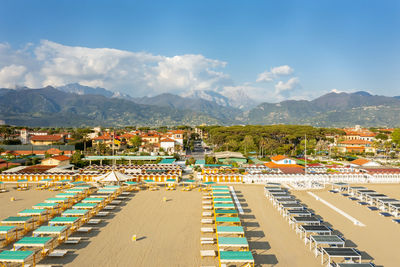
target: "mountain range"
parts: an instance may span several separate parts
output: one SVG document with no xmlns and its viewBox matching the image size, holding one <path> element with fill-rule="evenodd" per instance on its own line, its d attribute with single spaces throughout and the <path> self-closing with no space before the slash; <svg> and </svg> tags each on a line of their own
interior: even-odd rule
<svg viewBox="0 0 400 267">
<path fill-rule="evenodd" d="M 133 97 L 113 92 L 103 88 L 94 88 L 77 84 L 70 84 L 59 88 L 49 87 L 34 89 L 27 88 L 7 89 L 0 89 L 0 119 L 11 125 L 42 126 L 93 126 L 97 125 L 110 126 L 143 125 L 178 125 L 221 124 L 225 125 L 242 124 L 305 124 L 324 127 L 343 127 L 358 124 L 364 126 L 381 126 L 396 127 L 400 126 L 400 97 L 390 97 L 373 95 L 363 91 L 352 93 L 329 93 L 310 101 L 306 100 L 289 100 L 278 103 L 262 103 L 257 105 L 242 92 L 242 103 L 239 92 L 237 100 L 212 91 L 198 91 L 182 96 L 167 93 L 149 97 Z"/>
</svg>

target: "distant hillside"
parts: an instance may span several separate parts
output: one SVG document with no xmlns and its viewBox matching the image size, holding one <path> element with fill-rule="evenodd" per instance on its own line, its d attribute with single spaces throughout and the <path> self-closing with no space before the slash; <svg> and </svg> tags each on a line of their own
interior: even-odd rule
<svg viewBox="0 0 400 267">
<path fill-rule="evenodd" d="M 84 126 L 103 125 L 114 126 L 137 125 L 162 125 L 193 124 L 195 125 L 203 123 L 213 124 L 222 123 L 219 120 L 201 113 L 188 110 L 180 110 L 168 107 L 162 107 L 138 104 L 131 101 L 113 98 L 109 98 L 99 95 L 80 95 L 63 92 L 52 87 L 48 87 L 41 89 L 0 90 L 0 118 L 10 124 L 16 125 L 39 126 Z"/>
<path fill-rule="evenodd" d="M 87 88 L 76 84 L 61 91 L 52 87 L 37 89 L 21 88 L 15 89 L 0 89 L 0 120 L 5 120 L 7 124 L 33 126 L 91 126 L 95 125 L 112 126 L 141 125 L 174 125 L 185 124 L 189 125 L 210 124 L 230 125 L 235 124 L 305 124 L 326 127 L 343 127 L 358 124 L 364 126 L 377 126 L 400 127 L 400 98 L 372 95 L 366 92 L 346 93 L 329 93 L 311 101 L 303 100 L 289 100 L 278 103 L 263 103 L 248 111 L 243 111 L 228 105 L 224 106 L 202 98 L 183 97 L 171 94 L 162 94 L 157 96 L 137 98 L 124 97 L 118 98 L 110 91 L 100 88 Z"/>
<path fill-rule="evenodd" d="M 241 114 L 240 110 L 232 107 L 219 105 L 214 102 L 198 98 L 196 99 L 190 98 L 186 98 L 172 94 L 166 93 L 151 97 L 134 98 L 133 101 L 139 104 L 153 105 L 163 107 L 169 107 L 181 110 L 191 110 L 203 113 L 222 121 L 226 124 L 237 123 L 235 117 Z"/>
<path fill-rule="evenodd" d="M 249 124 L 307 124 L 328 127 L 333 126 L 340 127 L 358 124 L 365 126 L 400 126 L 400 118 L 398 115 L 400 111 L 400 99 L 392 97 L 379 96 L 375 96 L 365 92 L 358 92 L 354 93 L 329 93 L 311 101 L 302 100 L 300 101 L 285 101 L 278 103 L 262 103 L 243 116 L 243 121 Z"/>
</svg>

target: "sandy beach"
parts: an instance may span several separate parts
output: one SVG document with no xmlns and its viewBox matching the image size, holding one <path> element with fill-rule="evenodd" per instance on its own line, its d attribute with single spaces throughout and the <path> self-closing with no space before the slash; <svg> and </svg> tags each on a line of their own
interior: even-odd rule
<svg viewBox="0 0 400 267">
<path fill-rule="evenodd" d="M 216 246 L 208 247 L 200 245 L 201 209 L 202 194 L 196 190 L 184 193 L 179 189 L 175 191 L 166 191 L 162 189 L 158 191 L 142 191 L 134 193 L 98 225 L 88 234 L 73 234 L 84 238 L 79 245 L 62 245 L 57 248 L 71 251 L 63 258 L 45 259 L 39 263 L 68 266 L 217 266 L 217 259 L 200 259 L 200 249 L 216 249 Z M 251 250 L 254 256 L 256 266 L 321 266 L 320 258 L 316 258 L 287 222 L 264 196 L 262 185 L 233 185 L 244 211 L 244 215 L 240 215 Z M 363 258 L 372 260 L 379 266 L 397 266 L 400 261 L 400 254 L 396 253 L 400 236 L 399 225 L 392 222 L 390 218 L 385 218 L 374 212 L 339 194 L 330 193 L 328 187 L 323 190 L 312 190 L 315 194 L 351 215 L 366 225 L 365 227 L 356 226 L 346 218 L 311 196 L 305 191 L 290 191 L 299 199 L 347 239 L 347 246 L 356 246 L 363 254 Z M 0 219 L 15 215 L 20 211 L 57 194 L 57 192 L 31 190 L 19 192 L 7 185 L 9 191 L 0 195 L 2 206 L 0 210 Z M 369 188 L 396 198 L 400 195 L 400 185 L 363 185 Z M 133 234 L 137 236 L 137 241 L 132 241 Z M 11 202 L 10 197 L 15 197 L 16 201 Z M 163 201 L 164 196 L 168 201 Z"/>
<path fill-rule="evenodd" d="M 4 219 L 10 216 L 17 216 L 17 213 L 25 209 L 29 209 L 34 205 L 41 202 L 47 198 L 55 196 L 59 191 L 35 190 L 33 186 L 32 188 L 26 191 L 16 191 L 16 183 L 6 183 L 6 188 L 9 192 L 1 193 L 0 196 L 0 201 L 1 205 L 0 212 L 0 219 Z M 10 201 L 11 197 L 15 197 L 15 201 Z"/>
<path fill-rule="evenodd" d="M 380 216 L 378 211 L 370 211 L 366 206 L 362 206 L 346 197 L 339 194 L 329 193 L 328 188 L 325 190 L 313 190 L 315 194 L 349 214 L 366 225 L 365 227 L 355 226 L 352 222 L 309 195 L 307 191 L 290 191 L 295 195 L 319 215 L 336 230 L 343 234 L 347 241 L 346 246 L 356 246 L 362 253 L 364 259 L 373 259 L 376 266 L 383 266 L 392 267 L 399 266 L 400 258 L 398 251 L 400 236 L 399 225 L 392 222 L 391 218 L 387 218 Z M 366 185 L 361 185 L 374 190 L 380 193 L 386 194 L 390 197 L 400 199 L 400 185 Z"/>
</svg>

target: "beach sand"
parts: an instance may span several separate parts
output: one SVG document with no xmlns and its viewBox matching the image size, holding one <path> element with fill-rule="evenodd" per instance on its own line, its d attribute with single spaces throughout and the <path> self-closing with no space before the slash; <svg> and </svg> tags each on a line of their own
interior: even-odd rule
<svg viewBox="0 0 400 267">
<path fill-rule="evenodd" d="M 397 252 L 400 244 L 400 225 L 396 224 L 390 220 L 394 217 L 388 218 L 380 216 L 378 211 L 370 211 L 366 206 L 362 206 L 346 197 L 328 192 L 329 188 L 322 190 L 313 190 L 312 192 L 355 218 L 367 226 L 364 227 L 356 226 L 349 220 L 335 211 L 329 208 L 321 202 L 310 196 L 307 192 L 312 190 L 300 191 L 290 191 L 295 195 L 319 215 L 336 230 L 343 234 L 347 241 L 346 246 L 356 246 L 362 253 L 364 259 L 373 259 L 376 266 L 395 267 L 400 265 L 400 254 Z M 400 185 L 373 185 L 360 185 L 400 200 Z"/>
<path fill-rule="evenodd" d="M 44 201 L 46 199 L 54 196 L 59 193 L 56 191 L 38 190 L 34 190 L 34 187 L 26 191 L 16 191 L 16 184 L 7 183 L 5 188 L 9 191 L 0 194 L 0 219 L 4 219 L 11 216 L 17 216 L 17 213 L 25 209 L 30 209 L 34 205 Z M 10 201 L 11 197 L 15 197 L 15 201 Z"/>
<path fill-rule="evenodd" d="M 216 249 L 216 246 L 207 247 L 199 245 L 202 207 L 201 209 L 202 194 L 196 190 L 188 192 L 160 190 L 156 191 L 142 191 L 135 193 L 107 217 L 89 234 L 73 234 L 84 238 L 79 245 L 62 245 L 57 248 L 71 250 L 65 258 L 44 259 L 41 263 L 68 266 L 217 266 L 217 259 L 200 259 L 200 249 Z M 241 218 L 246 231 L 246 235 L 257 266 L 285 266 L 289 267 L 304 266 L 321 266 L 320 258 L 316 258 L 287 222 L 264 196 L 262 185 L 233 185 L 245 213 Z M 295 195 L 348 240 L 347 245 L 356 245 L 366 259 L 373 259 L 378 266 L 397 266 L 400 261 L 400 254 L 396 253 L 400 243 L 400 226 L 392 222 L 390 218 L 385 218 L 374 212 L 339 194 L 330 193 L 329 188 L 322 190 L 312 190 L 315 194 L 351 215 L 366 225 L 365 227 L 356 226 L 350 221 L 311 196 L 305 191 L 290 191 Z M 57 192 L 31 190 L 22 192 L 11 189 L 10 192 L 0 194 L 1 207 L 0 218 L 16 215 L 20 211 L 57 194 Z M 400 199 L 400 185 L 363 185 L 389 196 Z M 10 197 L 15 197 L 16 201 L 10 203 Z M 137 236 L 137 241 L 132 241 L 133 234 Z M 162 201 L 165 196 L 167 201 Z"/>
<path fill-rule="evenodd" d="M 291 227 L 285 219 L 280 215 L 278 211 L 264 195 L 264 186 L 260 185 L 235 185 L 234 187 L 245 213 L 242 217 L 244 222 L 243 225 L 247 227 L 246 236 L 255 259 L 256 266 L 265 266 L 306 267 L 320 266 L 320 263 L 307 248 L 304 243 Z"/>
<path fill-rule="evenodd" d="M 185 192 L 179 191 L 166 191 L 162 189 L 158 191 L 142 191 L 135 194 L 115 211 L 112 218 L 106 218 L 104 223 L 99 226 L 99 230 L 95 230 L 88 234 L 74 234 L 74 236 L 82 236 L 88 238 L 79 244 L 72 246 L 63 245 L 58 248 L 74 250 L 62 259 L 45 259 L 40 263 L 47 264 L 62 264 L 66 266 L 200 266 L 200 228 L 201 206 L 201 193 L 197 191 Z M 132 241 L 133 234 L 137 236 L 137 241 Z M 165 196 L 167 201 L 162 201 Z"/>
</svg>

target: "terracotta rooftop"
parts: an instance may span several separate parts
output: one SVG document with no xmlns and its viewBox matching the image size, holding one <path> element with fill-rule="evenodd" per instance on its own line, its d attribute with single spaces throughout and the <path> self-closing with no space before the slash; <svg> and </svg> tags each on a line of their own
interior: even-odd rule
<svg viewBox="0 0 400 267">
<path fill-rule="evenodd" d="M 286 156 L 280 155 L 276 155 L 278 156 L 274 156 L 270 158 L 270 159 L 274 161 L 278 161 L 288 158 Z"/>
<path fill-rule="evenodd" d="M 31 137 L 31 140 L 34 141 L 59 141 L 63 139 L 63 137 L 59 135 L 39 135 Z"/>
<path fill-rule="evenodd" d="M 359 159 L 354 160 L 349 163 L 361 166 L 371 161 L 368 161 L 370 160 L 364 159 L 359 158 Z"/>
</svg>

